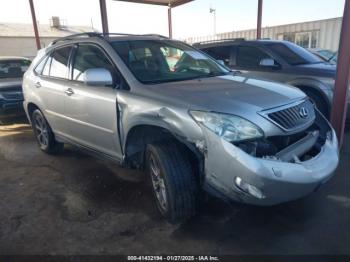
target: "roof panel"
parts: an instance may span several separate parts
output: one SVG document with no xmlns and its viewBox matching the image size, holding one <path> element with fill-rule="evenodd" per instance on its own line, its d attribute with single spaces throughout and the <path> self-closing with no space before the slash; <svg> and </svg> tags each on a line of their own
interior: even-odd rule
<svg viewBox="0 0 350 262">
<path fill-rule="evenodd" d="M 193 0 L 113 0 L 116 1 L 133 2 L 133 3 L 148 4 L 156 5 L 169 6 L 174 7 L 182 5 L 192 1 L 195 1 Z"/>
</svg>

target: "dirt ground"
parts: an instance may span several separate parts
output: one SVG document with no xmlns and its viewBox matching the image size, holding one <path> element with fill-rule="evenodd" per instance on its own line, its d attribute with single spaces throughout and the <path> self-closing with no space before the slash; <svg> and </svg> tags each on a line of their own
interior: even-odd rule
<svg viewBox="0 0 350 262">
<path fill-rule="evenodd" d="M 328 254 L 350 254 L 350 137 L 348 133 L 341 158 L 342 160 L 334 178 L 317 192 L 308 197 L 298 201 L 274 207 L 262 208 L 237 204 L 229 205 L 215 199 L 210 199 L 201 207 L 198 215 L 184 225 L 172 225 L 159 218 L 150 189 L 143 183 L 143 174 L 122 169 L 112 164 L 95 159 L 82 153 L 71 147 L 66 147 L 65 153 L 59 156 L 48 156 L 41 152 L 37 146 L 29 126 L 23 123 L 0 126 L 0 254 L 153 254 Z"/>
</svg>

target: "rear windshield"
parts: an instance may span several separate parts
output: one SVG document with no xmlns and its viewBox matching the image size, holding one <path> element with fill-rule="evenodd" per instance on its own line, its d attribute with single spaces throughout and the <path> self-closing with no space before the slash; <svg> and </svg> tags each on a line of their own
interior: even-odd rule
<svg viewBox="0 0 350 262">
<path fill-rule="evenodd" d="M 31 61 L 30 60 L 20 59 L 11 59 L 7 60 L 0 60 L 0 77 L 1 79 L 6 78 L 21 78 L 30 65 Z"/>
<path fill-rule="evenodd" d="M 269 44 L 269 47 L 279 56 L 283 59 L 289 64 L 292 65 L 311 64 L 320 63 L 324 62 L 321 58 L 313 54 L 309 51 L 299 46 L 292 43 L 277 43 Z"/>
<path fill-rule="evenodd" d="M 152 84 L 203 78 L 218 76 L 228 74 L 228 70 L 207 55 L 181 42 L 168 40 L 133 40 L 129 41 L 117 41 L 110 43 L 130 70 L 139 81 L 146 84 Z"/>
</svg>

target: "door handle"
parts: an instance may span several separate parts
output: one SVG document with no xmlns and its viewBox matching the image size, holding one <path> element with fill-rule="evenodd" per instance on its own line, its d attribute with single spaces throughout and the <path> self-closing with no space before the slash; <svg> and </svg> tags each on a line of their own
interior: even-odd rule
<svg viewBox="0 0 350 262">
<path fill-rule="evenodd" d="M 66 95 L 70 96 L 74 94 L 74 93 L 73 89 L 69 88 L 66 90 L 65 91 Z"/>
<path fill-rule="evenodd" d="M 40 82 L 36 82 L 34 86 L 37 88 L 40 88 L 41 87 L 41 83 Z"/>
</svg>

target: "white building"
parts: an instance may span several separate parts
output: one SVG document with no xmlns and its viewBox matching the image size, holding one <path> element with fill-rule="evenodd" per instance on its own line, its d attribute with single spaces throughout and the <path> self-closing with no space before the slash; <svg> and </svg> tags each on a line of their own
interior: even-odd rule
<svg viewBox="0 0 350 262">
<path fill-rule="evenodd" d="M 35 57 L 37 51 L 34 33 L 33 24 L 2 23 L 0 21 L 0 56 L 22 56 L 26 57 L 31 58 Z M 51 25 L 46 24 L 38 24 L 38 27 L 41 45 L 43 47 L 47 46 L 50 42 L 58 38 L 77 33 L 88 32 L 95 31 L 91 27 L 85 26 L 66 26 L 61 23 L 64 21 L 60 21 L 58 17 L 53 17 L 51 21 Z"/>
<path fill-rule="evenodd" d="M 280 40 L 288 40 L 306 48 L 317 48 L 328 49 L 333 51 L 337 51 L 339 42 L 342 21 L 342 17 L 329 19 L 307 22 L 275 26 L 262 28 L 262 38 L 266 38 Z M 232 31 L 234 32 L 221 33 L 216 35 L 197 37 L 193 37 L 186 39 L 187 42 L 192 43 L 212 40 L 216 40 L 234 38 L 256 39 L 256 29 L 250 29 L 252 30 Z"/>
</svg>

